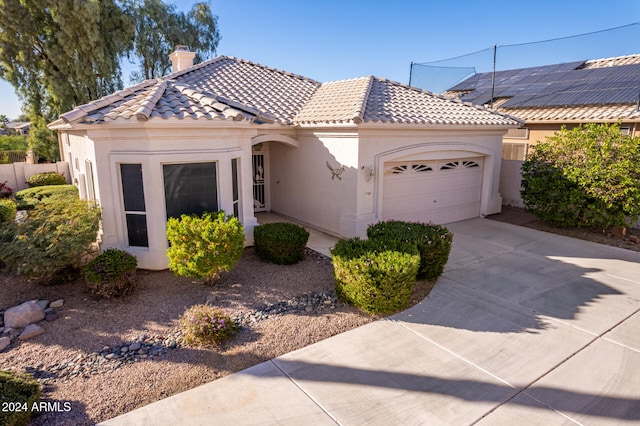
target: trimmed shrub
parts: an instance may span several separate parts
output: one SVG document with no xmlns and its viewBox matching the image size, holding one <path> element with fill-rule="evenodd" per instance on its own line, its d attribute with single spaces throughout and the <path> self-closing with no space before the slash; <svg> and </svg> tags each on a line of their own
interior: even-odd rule
<svg viewBox="0 0 640 426">
<path fill-rule="evenodd" d="M 415 245 L 408 244 L 395 241 L 389 242 L 377 240 L 361 240 L 357 238 L 353 238 L 345 240 L 340 240 L 331 251 L 337 294 L 343 300 L 371 314 L 394 312 L 406 308 L 412 293 L 420 263 L 420 256 Z"/>
<path fill-rule="evenodd" d="M 396 241 L 415 244 L 420 254 L 420 267 L 417 278 L 422 279 L 435 280 L 441 275 L 448 260 L 452 243 L 453 235 L 447 228 L 440 225 L 428 224 L 414 222 L 392 221 L 386 221 L 370 225 L 367 230 L 367 234 L 368 238 L 384 241 Z"/>
<path fill-rule="evenodd" d="M 626 226 L 636 221 L 640 214 L 640 171 L 637 166 L 640 161 L 640 138 L 634 138 L 621 134 L 618 125 L 591 123 L 568 130 L 564 127 L 558 132 L 535 146 L 535 150 L 522 165 L 522 186 L 521 195 L 527 211 L 531 212 L 541 219 L 557 226 L 572 227 L 590 227 L 604 229 L 614 226 Z"/>
<path fill-rule="evenodd" d="M 234 336 L 238 331 L 240 327 L 220 308 L 207 305 L 194 305 L 185 311 L 181 317 L 179 322 L 185 344 L 190 345 L 220 344 Z"/>
<path fill-rule="evenodd" d="M 19 210 L 32 210 L 39 201 L 52 196 L 60 196 L 74 198 L 79 198 L 79 193 L 78 188 L 73 185 L 52 185 L 48 186 L 42 186 L 26 189 L 16 192 L 15 199 Z"/>
<path fill-rule="evenodd" d="M 254 241 L 256 253 L 261 259 L 278 264 L 294 264 L 300 261 L 304 258 L 304 250 L 309 237 L 309 232 L 305 229 L 295 224 L 281 222 L 259 225 L 254 228 Z"/>
<path fill-rule="evenodd" d="M 56 172 L 45 172 L 32 175 L 27 179 L 27 183 L 30 188 L 34 187 L 54 185 L 63 185 L 67 184 L 66 179 L 64 175 Z"/>
<path fill-rule="evenodd" d="M 57 196 L 52 196 L 40 202 L 22 221 L 9 223 L 4 228 L 0 242 L 0 257 L 11 271 L 40 282 L 61 280 L 65 272 L 79 268 L 85 255 L 91 252 L 91 247 L 96 239 L 100 218 L 100 211 L 94 203 L 83 200 Z"/>
<path fill-rule="evenodd" d="M 83 270 L 85 280 L 89 289 L 94 293 L 105 298 L 120 297 L 130 294 L 135 289 L 137 261 L 136 257 L 122 250 L 112 248 L 106 250 L 90 262 Z"/>
<path fill-rule="evenodd" d="M 16 218 L 17 210 L 16 204 L 10 199 L 0 199 L 0 224 L 13 222 Z"/>
<path fill-rule="evenodd" d="M 29 422 L 31 416 L 33 404 L 39 401 L 41 391 L 37 381 L 28 375 L 16 373 L 8 370 L 0 370 L 0 400 L 2 403 L 15 404 L 11 409 L 4 407 L 0 412 L 0 425 L 15 426 L 26 426 Z"/>
<path fill-rule="evenodd" d="M 167 253 L 169 258 L 169 269 L 177 275 L 186 276 L 203 279 L 210 284 L 218 280 L 221 272 L 231 270 L 241 257 L 244 249 L 244 228 L 236 217 L 226 215 L 224 211 L 213 213 L 205 213 L 200 216 L 183 215 L 179 218 L 170 218 L 167 223 L 167 235 L 170 245 Z"/>
</svg>

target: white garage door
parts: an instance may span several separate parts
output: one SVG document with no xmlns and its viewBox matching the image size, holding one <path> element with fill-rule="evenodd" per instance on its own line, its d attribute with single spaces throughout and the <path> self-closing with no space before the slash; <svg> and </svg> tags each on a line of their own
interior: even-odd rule
<svg viewBox="0 0 640 426">
<path fill-rule="evenodd" d="M 409 221 L 432 222 L 438 224 L 444 224 L 480 216 L 483 161 L 482 157 L 450 160 L 393 162 L 385 163 L 382 218 Z"/>
</svg>

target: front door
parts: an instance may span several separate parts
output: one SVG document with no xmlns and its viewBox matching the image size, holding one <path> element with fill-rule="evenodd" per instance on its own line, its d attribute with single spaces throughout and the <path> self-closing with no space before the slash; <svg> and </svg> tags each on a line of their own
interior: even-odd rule
<svg viewBox="0 0 640 426">
<path fill-rule="evenodd" d="M 267 156 L 266 152 L 254 152 L 252 157 L 253 159 L 253 194 L 254 212 L 261 212 L 269 210 L 268 201 L 268 193 L 266 185 L 266 178 Z"/>
</svg>

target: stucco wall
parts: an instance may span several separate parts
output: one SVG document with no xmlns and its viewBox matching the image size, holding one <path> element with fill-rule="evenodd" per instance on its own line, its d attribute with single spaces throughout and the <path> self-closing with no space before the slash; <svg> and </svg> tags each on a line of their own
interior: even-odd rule
<svg viewBox="0 0 640 426">
<path fill-rule="evenodd" d="M 196 127 L 185 127 L 181 124 L 163 122 L 161 126 L 146 126 L 136 122 L 129 126 L 93 127 L 84 133 L 70 137 L 69 145 L 72 161 L 78 160 L 78 168 L 74 167 L 75 177 L 81 186 L 84 160 L 88 158 L 95 160 L 94 180 L 96 187 L 96 196 L 102 208 L 103 225 L 102 248 L 114 247 L 126 250 L 138 257 L 138 266 L 145 269 L 167 269 L 166 211 L 162 164 L 216 162 L 219 207 L 229 213 L 233 211 L 231 168 L 231 159 L 239 158 L 242 199 L 248 200 L 252 199 L 251 170 L 251 138 L 256 132 L 243 126 L 204 129 Z M 149 247 L 129 247 L 128 242 L 119 167 L 123 163 L 140 163 L 142 168 Z M 245 228 L 247 243 L 251 243 L 255 221 L 252 203 L 240 203 L 240 218 Z"/>
<path fill-rule="evenodd" d="M 521 171 L 523 161 L 515 160 L 502 160 L 502 164 L 500 180 L 500 192 L 502 196 L 504 205 L 519 207 L 524 207 L 520 194 L 522 178 Z"/>
<path fill-rule="evenodd" d="M 296 148 L 273 142 L 269 142 L 271 205 L 272 210 L 300 220 L 333 234 L 342 236 L 353 235 L 356 201 L 355 191 L 357 183 L 358 143 L 357 135 L 351 131 L 324 132 L 300 131 L 296 136 L 300 146 Z M 344 166 L 344 171 L 338 176 L 332 178 L 333 174 L 327 165 L 327 161 L 335 171 Z"/>
<path fill-rule="evenodd" d="M 361 142 L 359 156 L 360 171 L 359 176 L 357 221 L 358 225 L 357 234 L 364 237 L 367 225 L 382 219 L 383 170 L 384 163 L 403 159 L 428 160 L 482 156 L 484 160 L 484 171 L 481 204 L 481 214 L 486 215 L 500 212 L 502 201 L 499 190 L 501 145 L 503 130 L 430 129 L 422 128 L 394 128 L 388 125 L 386 129 L 375 127 L 361 129 L 360 134 Z M 367 169 L 372 167 L 375 171 L 375 177 L 368 182 L 366 181 Z"/>
<path fill-rule="evenodd" d="M 28 188 L 27 179 L 35 174 L 47 172 L 55 172 L 63 174 L 67 180 L 67 183 L 71 183 L 69 171 L 69 166 L 67 162 L 61 161 L 63 162 L 40 164 L 30 164 L 25 162 L 21 162 L 8 164 L 0 164 L 0 182 L 5 182 L 14 192 Z"/>
</svg>

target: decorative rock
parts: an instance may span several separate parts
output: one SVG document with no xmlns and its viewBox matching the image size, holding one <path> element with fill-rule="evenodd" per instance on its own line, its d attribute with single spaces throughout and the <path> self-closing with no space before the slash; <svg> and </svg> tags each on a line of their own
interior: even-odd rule
<svg viewBox="0 0 640 426">
<path fill-rule="evenodd" d="M 64 299 L 59 299 L 50 303 L 49 306 L 50 307 L 56 309 L 54 308 L 58 308 L 62 307 L 64 303 Z"/>
<path fill-rule="evenodd" d="M 11 308 L 6 311 L 4 315 L 4 319 L 5 327 L 16 328 L 21 328 L 45 318 L 44 310 L 34 301 L 29 301 Z"/>
<path fill-rule="evenodd" d="M 36 303 L 44 310 L 48 308 L 50 301 L 48 300 L 42 299 L 44 300 L 38 300 Z"/>
<path fill-rule="evenodd" d="M 11 341 L 12 340 L 8 337 L 0 337 L 0 351 L 4 350 L 6 348 L 10 345 Z"/>
<path fill-rule="evenodd" d="M 614 226 L 609 231 L 613 236 L 617 238 L 621 238 L 625 236 L 626 234 L 626 227 Z"/>
<path fill-rule="evenodd" d="M 41 327 L 35 324 L 29 324 L 20 335 L 18 338 L 21 340 L 26 340 L 44 333 L 44 329 Z"/>
<path fill-rule="evenodd" d="M 53 321 L 58 318 L 58 314 L 54 313 L 47 313 L 45 316 L 45 320 L 48 321 Z"/>
<path fill-rule="evenodd" d="M 631 243 L 638 244 L 640 241 L 640 240 L 637 235 L 632 235 L 628 238 Z"/>
<path fill-rule="evenodd" d="M 136 341 L 130 345 L 128 349 L 133 352 L 138 351 L 141 347 L 141 343 Z"/>
</svg>

